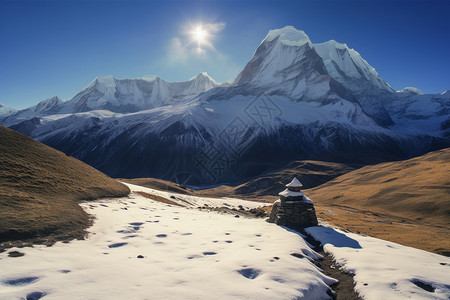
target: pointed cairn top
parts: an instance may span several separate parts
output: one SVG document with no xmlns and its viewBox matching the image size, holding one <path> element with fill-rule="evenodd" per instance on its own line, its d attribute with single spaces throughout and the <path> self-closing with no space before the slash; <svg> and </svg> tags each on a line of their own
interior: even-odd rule
<svg viewBox="0 0 450 300">
<path fill-rule="evenodd" d="M 292 181 L 288 184 L 285 186 L 289 189 L 287 190 L 296 191 L 300 191 L 301 187 L 303 187 L 302 183 L 295 177 L 294 177 Z"/>
</svg>

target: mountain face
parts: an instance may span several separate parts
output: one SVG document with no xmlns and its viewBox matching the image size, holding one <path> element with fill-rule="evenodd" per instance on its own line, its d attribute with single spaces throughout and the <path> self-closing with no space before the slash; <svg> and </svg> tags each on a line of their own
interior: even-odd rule
<svg viewBox="0 0 450 300">
<path fill-rule="evenodd" d="M 13 108 L 7 107 L 2 103 L 0 101 L 0 118 L 3 117 L 7 117 L 5 116 L 11 115 L 17 112 L 17 110 Z"/>
<path fill-rule="evenodd" d="M 450 146 L 450 94 L 426 95 L 407 89 L 396 93 L 361 56 L 358 52 L 334 41 L 314 45 L 304 32 L 289 26 L 284 28 L 270 31 L 255 52 L 253 57 L 232 83 L 220 85 L 204 72 L 184 82 L 168 82 L 154 76 L 135 79 L 117 79 L 110 76 L 97 78 L 81 92 L 66 102 L 49 99 L 31 108 L 0 119 L 1 123 L 82 160 L 113 177 L 155 177 L 196 185 L 229 182 L 259 174 L 265 170 L 278 167 L 293 160 L 316 159 L 367 163 L 413 156 L 438 148 Z"/>
<path fill-rule="evenodd" d="M 186 97 L 197 95 L 219 85 L 219 83 L 214 80 L 205 73 L 201 73 L 185 82 L 167 82 L 155 76 L 136 79 L 117 79 L 111 76 L 98 77 L 92 82 L 82 91 L 64 105 L 62 111 L 70 113 L 75 112 L 85 112 L 95 110 L 107 110 L 120 113 L 133 112 L 145 109 L 149 109 L 166 105 L 172 104 Z"/>
</svg>

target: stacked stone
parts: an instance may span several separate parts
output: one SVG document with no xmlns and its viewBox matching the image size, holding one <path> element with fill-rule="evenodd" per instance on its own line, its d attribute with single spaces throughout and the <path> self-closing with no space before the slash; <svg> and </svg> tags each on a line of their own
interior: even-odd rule
<svg viewBox="0 0 450 300">
<path fill-rule="evenodd" d="M 318 224 L 314 207 L 312 201 L 301 192 L 302 185 L 298 179 L 294 177 L 294 178 L 290 183 L 286 185 L 286 189 L 280 193 L 280 200 L 277 200 L 274 204 L 268 221 L 283 226 L 296 230 L 307 227 L 314 226 Z"/>
</svg>

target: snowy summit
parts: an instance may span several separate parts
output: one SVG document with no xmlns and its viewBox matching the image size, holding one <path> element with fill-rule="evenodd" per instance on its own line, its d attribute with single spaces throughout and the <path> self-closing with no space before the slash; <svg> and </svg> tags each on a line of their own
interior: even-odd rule
<svg viewBox="0 0 450 300">
<path fill-rule="evenodd" d="M 421 95 L 425 94 L 419 89 L 414 87 L 406 87 L 401 90 L 397 92 L 400 92 L 398 93 L 407 94 L 412 94 Z"/>
<path fill-rule="evenodd" d="M 290 46 L 301 46 L 307 43 L 312 44 L 308 36 L 305 32 L 301 30 L 297 30 L 294 26 L 286 26 L 280 29 L 270 30 L 268 34 L 265 39 L 267 41 L 271 41 L 277 38 L 285 45 Z"/>
</svg>

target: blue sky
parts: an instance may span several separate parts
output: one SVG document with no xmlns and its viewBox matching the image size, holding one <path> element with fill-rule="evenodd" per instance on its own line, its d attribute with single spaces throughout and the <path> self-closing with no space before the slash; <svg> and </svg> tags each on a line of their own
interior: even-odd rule
<svg viewBox="0 0 450 300">
<path fill-rule="evenodd" d="M 71 1 L 67 0 L 53 1 L 0 1 L 0 103 L 19 109 L 26 108 L 42 100 L 56 95 L 66 100 L 72 98 L 97 76 L 112 75 L 118 78 L 134 78 L 149 75 L 156 75 L 168 81 L 184 81 L 204 70 L 220 82 L 232 80 L 251 58 L 257 47 L 269 30 L 291 25 L 306 32 L 314 44 L 332 39 L 346 43 L 360 53 L 395 90 L 408 86 L 415 86 L 427 93 L 440 93 L 450 88 L 450 20 L 448 16 L 450 1 L 417 1 L 411 0 L 383 1 L 379 0 L 339 1 L 231 1 L 120 1 Z M 210 45 L 200 54 L 195 51 L 195 44 L 187 44 L 191 38 L 186 33 L 192 24 L 208 23 L 215 32 Z"/>
</svg>

